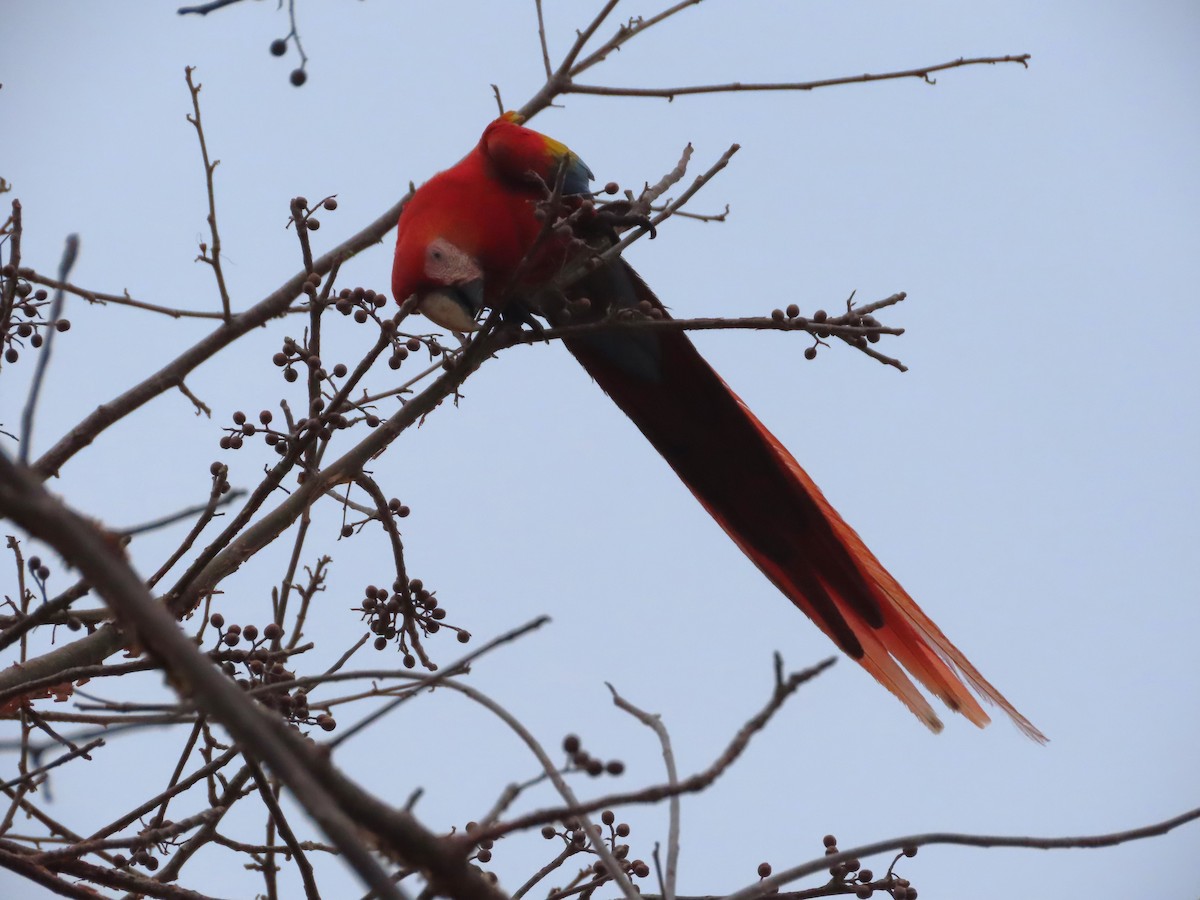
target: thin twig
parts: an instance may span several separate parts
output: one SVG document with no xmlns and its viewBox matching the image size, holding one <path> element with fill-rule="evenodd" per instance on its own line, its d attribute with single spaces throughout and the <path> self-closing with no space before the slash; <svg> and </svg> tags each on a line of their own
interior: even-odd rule
<svg viewBox="0 0 1200 900">
<path fill-rule="evenodd" d="M 641 17 L 622 24 L 614 35 L 598 49 L 570 69 L 570 75 L 574 77 L 606 59 L 612 52 L 639 35 L 690 7 L 698 6 L 701 0 L 681 0 L 674 5 L 651 17 Z"/>
<path fill-rule="evenodd" d="M 93 678 L 118 676 L 133 672 L 154 670 L 159 666 L 151 660 L 142 659 L 124 663 L 109 665 L 93 665 L 66 667 L 36 679 L 27 680 L 16 686 L 0 691 L 0 708 L 24 694 L 42 691 L 62 685 L 69 685 L 76 681 Z"/>
<path fill-rule="evenodd" d="M 535 0 L 535 4 L 538 24 L 538 34 L 544 67 L 547 78 L 551 78 L 553 74 L 546 34 L 542 0 Z"/>
<path fill-rule="evenodd" d="M 221 264 L 221 243 L 217 223 L 213 174 L 220 160 L 210 161 L 201 119 L 199 96 L 202 85 L 194 82 L 192 77 L 195 67 L 187 66 L 185 70 L 185 77 L 192 100 L 193 114 L 186 117 L 196 130 L 201 151 L 205 174 L 208 203 L 207 221 L 209 225 L 212 241 L 210 247 L 205 247 L 202 243 L 200 260 L 209 264 L 213 269 L 220 295 L 223 319 L 228 323 L 232 316 L 230 299 Z"/>
<path fill-rule="evenodd" d="M 540 628 L 551 620 L 548 616 L 541 616 L 502 634 L 461 658 L 451 665 L 433 674 L 422 677 L 412 687 L 412 693 L 426 690 L 441 683 L 450 676 L 461 674 L 468 670 L 472 662 L 499 647 Z M 413 694 L 406 694 L 369 715 L 348 729 L 339 729 L 339 736 L 328 742 L 331 749 L 336 747 L 407 700 Z M 389 673 L 391 677 L 416 677 L 406 672 Z M 336 677 L 340 680 L 344 678 L 359 677 L 358 673 L 344 673 Z M 297 679 L 302 686 L 308 679 Z M 316 678 L 317 681 L 333 679 Z"/>
<path fill-rule="evenodd" d="M 829 335 L 838 337 L 854 348 L 904 373 L 908 369 L 903 363 L 856 341 L 860 338 L 866 339 L 873 335 L 899 336 L 905 334 L 905 329 L 881 325 L 851 324 L 853 320 L 873 310 L 904 301 L 907 295 L 902 291 L 876 303 L 855 310 L 853 314 L 830 318 L 819 322 L 805 317 L 788 318 L 783 316 L 730 318 L 720 317 L 677 319 L 668 317 L 656 318 L 634 314 L 610 317 L 591 322 L 563 325 L 547 328 L 535 334 L 528 332 L 506 332 L 507 340 L 515 344 L 537 344 L 549 340 L 570 338 L 597 332 L 625 329 L 635 330 L 640 329 L 671 331 L 748 330 L 800 331 L 815 335 Z"/>
<path fill-rule="evenodd" d="M 664 175 L 655 185 L 646 187 L 637 198 L 637 204 L 648 211 L 652 203 L 664 194 L 684 177 L 694 151 L 692 144 L 688 143 L 685 147 L 677 164 L 672 170 Z M 663 218 L 675 213 L 678 208 L 672 209 L 668 205 L 659 211 Z"/>
<path fill-rule="evenodd" d="M 299 68 L 302 70 L 306 68 L 308 58 L 303 48 L 296 21 L 296 0 L 287 0 L 290 29 L 287 38 L 292 40 L 295 44 L 301 63 Z"/>
<path fill-rule="evenodd" d="M 62 595 L 46 602 L 27 615 L 13 618 L 0 634 L 0 650 L 4 649 L 38 626 L 49 623 L 68 611 L 71 604 L 87 593 L 87 585 L 79 582 L 73 590 L 69 590 Z M 109 614 L 107 610 L 99 611 L 105 618 Z M 8 617 L 4 617 L 3 621 L 8 622 Z"/>
<path fill-rule="evenodd" d="M 161 795 L 163 799 L 156 812 L 151 824 L 152 828 L 161 827 L 165 819 L 170 800 L 174 795 L 170 792 L 178 783 L 183 774 L 184 769 L 200 736 L 204 731 L 206 723 L 203 717 L 198 717 L 181 753 L 170 778 L 166 789 Z"/>
<path fill-rule="evenodd" d="M 23 230 L 22 204 L 19 199 L 13 199 L 11 206 L 12 211 L 9 219 L 10 229 L 8 233 L 9 253 L 9 261 L 7 265 L 14 274 L 10 277 L 5 277 L 3 281 L 3 290 L 0 294 L 0 334 L 9 334 L 11 320 L 15 304 L 20 273 L 21 245 Z"/>
<path fill-rule="evenodd" d="M 153 811 L 160 806 L 164 808 L 168 800 L 188 790 L 197 783 L 219 771 L 240 755 L 239 749 L 230 749 L 216 757 L 210 762 L 198 769 L 186 778 L 175 783 L 166 790 L 144 802 L 134 809 L 90 835 L 89 840 L 97 840 L 105 838 L 127 827 L 135 821 Z"/>
<path fill-rule="evenodd" d="M 196 6 L 181 7 L 177 11 L 178 15 L 196 14 L 204 16 L 212 12 L 228 6 L 234 5 L 242 0 L 210 0 L 210 2 Z"/>
<path fill-rule="evenodd" d="M 56 863 L 62 859 L 82 856 L 103 850 L 118 849 L 156 844 L 178 836 L 198 827 L 202 827 L 223 814 L 223 810 L 215 809 L 207 809 L 197 814 L 165 825 L 157 825 L 132 835 L 121 838 L 82 841 L 60 849 L 42 852 L 35 857 L 38 862 L 44 864 Z"/>
<path fill-rule="evenodd" d="M 651 219 L 649 225 L 638 228 L 601 255 L 601 259 L 612 259 L 619 255 L 633 243 L 645 235 L 654 233 L 655 228 L 671 216 L 675 211 L 683 206 L 718 173 L 726 167 L 734 154 L 740 150 L 740 145 L 733 143 L 706 172 L 698 176 L 693 182 L 678 198 L 671 202 Z M 685 164 L 687 157 L 686 152 L 681 164 Z"/>
<path fill-rule="evenodd" d="M 301 599 L 301 604 L 296 616 L 291 637 L 288 642 L 286 649 L 291 650 L 297 647 L 299 641 L 303 635 L 303 631 L 312 600 L 317 593 L 324 590 L 325 572 L 332 560 L 330 556 L 323 556 L 318 559 L 315 569 L 306 569 L 309 573 L 309 581 L 306 587 L 297 589 Z"/>
<path fill-rule="evenodd" d="M 659 740 L 667 776 L 667 785 L 673 790 L 678 786 L 678 773 L 669 733 L 659 715 L 647 713 L 620 696 L 612 684 L 607 683 L 616 706 L 632 715 L 654 732 Z M 675 892 L 680 840 L 680 800 L 677 791 L 668 798 L 669 818 L 668 823 L 667 864 L 662 886 L 664 900 L 675 900 Z"/>
<path fill-rule="evenodd" d="M 198 851 L 211 842 L 222 819 L 242 797 L 251 792 L 244 787 L 251 779 L 250 768 L 244 765 L 225 783 L 221 796 L 209 795 L 209 806 L 220 813 L 209 820 L 179 848 L 156 874 L 155 879 L 164 882 L 175 881 L 183 867 Z"/>
<path fill-rule="evenodd" d="M 544 335 L 549 338 L 573 337 L 592 332 L 623 328 L 671 331 L 747 330 L 802 331 L 810 333 L 826 332 L 839 337 L 844 335 L 852 340 L 856 337 L 874 334 L 896 336 L 906 333 L 903 328 L 841 324 L 835 319 L 819 322 L 804 318 L 782 319 L 758 316 L 737 318 L 707 317 L 683 319 L 656 319 L 648 317 L 620 317 L 593 322 L 545 328 Z M 542 343 L 542 335 L 521 335 L 515 343 Z M 906 298 L 906 294 L 902 292 L 892 296 L 899 302 Z"/>
<path fill-rule="evenodd" d="M 456 680 L 443 681 L 443 686 L 460 692 L 497 716 L 523 741 L 542 767 L 548 778 L 568 806 L 588 837 L 593 850 L 604 863 L 608 873 L 627 900 L 639 900 L 639 895 L 633 886 L 624 868 L 614 855 L 596 824 L 589 819 L 578 799 L 542 746 L 527 728 L 506 709 L 491 698 L 474 688 Z M 470 834 L 474 840 L 480 840 L 477 829 Z"/>
<path fill-rule="evenodd" d="M 182 377 L 175 386 L 195 407 L 197 416 L 203 415 L 207 418 L 212 418 L 212 413 L 211 408 L 196 396 L 187 386 Z"/>
<path fill-rule="evenodd" d="M 21 421 L 21 437 L 18 458 L 22 464 L 27 464 L 29 457 L 35 413 L 46 370 L 48 366 L 64 303 L 64 294 L 61 289 L 56 291 L 50 307 L 50 313 L 47 321 L 48 327 L 34 373 L 28 398 L 23 411 Z M 59 281 L 65 281 L 77 258 L 79 245 L 79 238 L 77 234 L 69 234 L 59 266 Z"/>
<path fill-rule="evenodd" d="M 307 508 L 301 515 L 292 546 L 287 567 L 279 588 L 273 592 L 273 617 L 276 624 L 286 633 L 286 622 L 288 602 L 292 591 L 303 548 L 311 522 L 310 512 Z M 290 641 L 293 646 L 298 643 L 302 636 L 303 618 L 299 617 L 294 625 Z M 282 636 L 272 641 L 272 646 L 277 649 L 282 645 Z M 322 565 L 318 561 L 318 569 Z"/>
<path fill-rule="evenodd" d="M 782 871 L 731 894 L 726 895 L 725 900 L 752 900 L 757 897 L 771 894 L 775 888 L 804 877 L 819 873 L 850 859 L 864 859 L 881 853 L 898 851 L 908 847 L 920 847 L 940 844 L 989 848 L 994 847 L 1013 847 L 1043 849 L 1093 849 L 1113 846 L 1165 834 L 1181 826 L 1200 819 L 1200 807 L 1154 824 L 1117 832 L 1069 837 L 1042 837 L 979 835 L 951 832 L 932 832 L 888 839 L 844 850 Z"/>
<path fill-rule="evenodd" d="M 589 801 L 581 806 L 538 810 L 475 832 L 473 836 L 476 840 L 495 839 L 507 834 L 603 808 L 634 804 L 656 803 L 674 794 L 693 793 L 707 788 L 738 759 L 756 733 L 762 730 L 780 708 L 803 684 L 816 677 L 836 662 L 836 657 L 831 657 L 806 669 L 783 676 L 781 659 L 777 653 L 774 658 L 775 681 L 771 696 L 761 710 L 749 719 L 733 737 L 723 752 L 705 770 L 680 780 L 676 786 L 658 785 L 631 792 L 610 795 Z"/>
<path fill-rule="evenodd" d="M 134 299 L 127 294 L 119 295 L 91 290 L 41 274 L 30 268 L 22 268 L 18 271 L 21 277 L 31 282 L 50 288 L 63 290 L 67 293 L 78 296 L 91 304 L 123 306 L 164 315 L 174 319 L 189 318 L 224 320 L 224 314 L 219 312 L 181 309 Z M 285 310 L 282 314 L 297 313 L 303 311 L 302 307 L 296 306 Z"/>
<path fill-rule="evenodd" d="M 114 865 L 101 866 L 74 859 L 65 859 L 56 863 L 60 873 L 111 888 L 123 890 L 136 895 L 173 900 L 211 900 L 209 896 L 170 884 L 161 883 Z M 0 867 L 8 868 L 63 893 L 60 885 L 71 885 L 67 882 L 39 880 L 42 875 L 49 875 L 44 868 L 30 863 L 31 851 L 7 841 L 0 841 Z M 64 893 L 68 896 L 96 898 L 96 892 Z"/>
<path fill-rule="evenodd" d="M 245 495 L 245 491 L 230 491 L 226 477 L 228 469 L 223 464 L 219 464 L 219 469 L 212 477 L 209 500 L 204 506 L 199 508 L 200 516 L 184 538 L 168 558 L 146 582 L 149 587 L 156 585 L 186 552 L 216 515 L 218 508 L 233 499 Z M 149 525 L 156 528 L 183 517 L 177 513 L 175 516 L 153 522 Z M 184 513 L 195 513 L 195 508 Z"/>
<path fill-rule="evenodd" d="M 298 867 L 308 900 L 320 900 L 320 892 L 315 881 L 312 867 L 286 819 L 275 795 L 274 789 L 258 765 L 251 760 L 246 759 L 260 795 L 280 835 L 291 852 Z"/>
<path fill-rule="evenodd" d="M 651 97 L 672 100 L 676 97 L 701 94 L 752 92 L 803 92 L 832 86 L 909 78 L 919 78 L 932 85 L 937 81 L 930 76 L 936 72 L 967 66 L 986 64 L 1019 63 L 1027 69 L 1031 54 L 1019 54 L 994 57 L 962 58 L 944 63 L 905 70 L 880 73 L 873 73 L 801 82 L 746 83 L 740 82 L 704 85 L 690 85 L 667 88 L 634 88 L 579 84 L 572 81 L 563 87 L 562 93 L 571 93 L 623 97 Z"/>
<path fill-rule="evenodd" d="M 568 841 L 557 856 L 552 860 L 544 865 L 513 893 L 512 900 L 519 900 L 533 888 L 539 882 L 548 875 L 559 868 L 566 859 L 578 852 L 577 848 Z"/>
<path fill-rule="evenodd" d="M 136 716 L 124 714 L 91 714 L 47 711 L 40 714 L 45 721 L 50 722 L 84 724 L 104 726 L 143 727 L 169 725 L 187 725 L 195 721 L 195 715 L 190 713 L 172 714 L 160 714 Z M 2 719 L 13 718 L 9 715 L 0 717 Z"/>
<path fill-rule="evenodd" d="M 608 16 L 617 5 L 620 0 L 608 0 L 588 25 L 578 33 L 576 41 L 565 55 L 559 69 L 560 73 L 570 71 L 579 54 Z"/>
<path fill-rule="evenodd" d="M 78 757 L 90 758 L 89 753 L 93 750 L 105 745 L 105 741 L 98 738 L 85 745 L 74 748 L 51 762 L 38 767 L 19 777 L 3 783 L 2 787 L 8 789 L 16 786 Z"/>
<path fill-rule="evenodd" d="M 282 845 L 276 844 L 255 844 L 238 841 L 218 833 L 213 835 L 213 842 L 228 848 L 247 853 L 266 853 L 272 850 L 279 853 Z M 307 851 L 317 851 L 337 855 L 337 848 L 331 845 L 309 840 L 300 842 L 298 846 Z"/>
<path fill-rule="evenodd" d="M 207 503 L 194 505 L 170 514 L 136 525 L 113 529 L 114 533 L 130 537 L 167 527 L 183 520 L 202 514 L 211 517 L 210 510 L 213 506 L 211 500 Z M 244 488 L 235 488 L 219 495 L 215 505 L 216 510 L 246 496 L 247 492 Z"/>
</svg>

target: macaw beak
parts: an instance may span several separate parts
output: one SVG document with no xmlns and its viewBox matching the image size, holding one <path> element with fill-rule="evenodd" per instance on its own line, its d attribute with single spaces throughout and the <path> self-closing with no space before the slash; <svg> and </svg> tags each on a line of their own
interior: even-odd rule
<svg viewBox="0 0 1200 900">
<path fill-rule="evenodd" d="M 418 308 L 423 314 L 439 326 L 460 333 L 477 331 L 480 326 L 476 320 L 479 313 L 484 307 L 482 278 L 461 284 L 440 286 L 425 293 L 419 297 Z"/>
</svg>

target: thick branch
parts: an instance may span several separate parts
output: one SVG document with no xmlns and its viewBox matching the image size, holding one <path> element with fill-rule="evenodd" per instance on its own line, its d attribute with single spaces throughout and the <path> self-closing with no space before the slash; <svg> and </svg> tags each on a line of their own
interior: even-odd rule
<svg viewBox="0 0 1200 900">
<path fill-rule="evenodd" d="M 286 312 L 293 300 L 301 294 L 308 273 L 300 271 L 271 294 L 242 313 L 236 314 L 160 370 L 111 401 L 101 405 L 65 435 L 31 467 L 42 478 L 56 474 L 63 464 L 94 440 L 103 430 L 159 395 L 177 386 L 191 372 L 241 336 Z M 313 262 L 313 271 L 326 274 L 336 262 L 345 260 L 378 242 L 396 223 L 406 196 L 362 230 Z"/>
<path fill-rule="evenodd" d="M 455 848 L 449 847 L 408 815 L 389 808 L 335 771 L 278 719 L 265 713 L 207 659 L 181 630 L 172 615 L 151 597 L 142 582 L 120 555 L 114 552 L 94 525 L 71 511 L 47 492 L 31 471 L 14 465 L 6 455 L 0 454 L 0 512 L 52 547 L 75 565 L 119 616 L 136 630 L 139 642 L 161 661 L 179 687 L 192 695 L 195 703 L 270 767 L 368 885 L 384 897 L 397 899 L 401 896 L 360 837 L 360 825 L 370 828 L 398 854 L 426 869 L 437 888 L 463 898 L 495 898 L 495 891 Z"/>
</svg>

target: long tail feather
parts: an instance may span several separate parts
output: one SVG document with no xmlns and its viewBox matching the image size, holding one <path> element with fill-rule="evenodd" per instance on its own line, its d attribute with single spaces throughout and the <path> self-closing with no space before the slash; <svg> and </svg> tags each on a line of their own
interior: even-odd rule
<svg viewBox="0 0 1200 900">
<path fill-rule="evenodd" d="M 1026 735 L 1042 743 L 1046 738 L 991 685 L 925 614 L 833 508 L 799 464 L 712 369 L 683 332 L 629 330 L 567 339 L 568 349 L 649 440 L 718 523 L 767 577 L 832 639 L 936 733 L 943 725 L 912 679 L 981 728 L 990 719 L 971 692 L 1000 707 Z M 597 313 L 645 301 L 662 310 L 661 303 L 624 262 L 599 270 L 580 287 Z"/>
</svg>

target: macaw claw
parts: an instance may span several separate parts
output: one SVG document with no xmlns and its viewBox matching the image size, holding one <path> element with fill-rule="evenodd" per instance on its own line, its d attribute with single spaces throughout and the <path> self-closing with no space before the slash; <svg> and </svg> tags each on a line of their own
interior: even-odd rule
<svg viewBox="0 0 1200 900">
<path fill-rule="evenodd" d="M 501 318 L 507 324 L 515 325 L 519 329 L 523 326 L 528 326 L 529 330 L 542 340 L 548 342 L 545 336 L 545 329 L 541 323 L 533 314 L 528 305 L 520 299 L 514 299 L 509 302 L 501 312 Z"/>
</svg>

